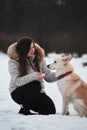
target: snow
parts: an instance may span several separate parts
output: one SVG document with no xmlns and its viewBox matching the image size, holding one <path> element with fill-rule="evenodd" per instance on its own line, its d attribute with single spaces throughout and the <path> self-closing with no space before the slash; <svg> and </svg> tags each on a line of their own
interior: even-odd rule
<svg viewBox="0 0 87 130">
<path fill-rule="evenodd" d="M 62 98 L 57 86 L 56 82 L 54 83 L 49 83 L 45 82 L 46 90 L 47 94 L 51 97 L 55 104 L 56 108 L 56 114 L 52 115 L 30 115 L 26 116 L 18 114 L 19 108 L 20 110 L 19 105 L 16 104 L 11 98 L 9 94 L 9 89 L 8 91 L 9 86 L 10 76 L 8 72 L 8 58 L 6 54 L 0 53 L 0 91 L 0 130 L 87 130 L 87 118 L 85 117 L 79 117 L 77 113 L 73 108 L 73 105 L 70 105 L 69 109 L 70 111 L 70 115 L 66 116 L 61 115 L 62 103 Z M 76 72 L 87 82 L 87 66 L 83 67 L 81 58 L 73 58 L 71 62 L 71 63 L 74 67 Z M 45 57 L 45 59 L 47 63 L 48 64 L 54 61 L 58 56 L 57 54 L 53 53 L 52 55 L 52 53 Z"/>
</svg>

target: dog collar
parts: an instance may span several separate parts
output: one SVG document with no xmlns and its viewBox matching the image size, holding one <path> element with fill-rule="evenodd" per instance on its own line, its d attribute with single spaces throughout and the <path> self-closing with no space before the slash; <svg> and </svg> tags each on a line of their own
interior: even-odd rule
<svg viewBox="0 0 87 130">
<path fill-rule="evenodd" d="M 65 73 L 58 76 L 57 78 L 58 80 L 65 77 L 66 76 L 72 73 L 74 71 L 69 71 Z"/>
</svg>

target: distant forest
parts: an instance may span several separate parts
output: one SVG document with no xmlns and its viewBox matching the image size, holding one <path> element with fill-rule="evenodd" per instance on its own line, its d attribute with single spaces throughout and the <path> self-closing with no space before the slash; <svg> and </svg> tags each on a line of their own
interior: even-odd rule
<svg viewBox="0 0 87 130">
<path fill-rule="evenodd" d="M 80 55 L 84 53 L 87 53 L 87 0 L 0 0 L 0 50 L 6 52 L 8 46 L 19 39 L 20 37 L 25 36 L 30 36 L 44 48 L 46 52 L 46 54 L 50 52 L 63 53 L 61 52 L 70 53 L 77 53 Z"/>
</svg>

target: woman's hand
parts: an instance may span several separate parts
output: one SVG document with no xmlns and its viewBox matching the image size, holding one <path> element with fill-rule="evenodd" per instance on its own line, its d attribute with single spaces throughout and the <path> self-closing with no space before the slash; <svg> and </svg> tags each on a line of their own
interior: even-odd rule
<svg viewBox="0 0 87 130">
<path fill-rule="evenodd" d="M 37 72 L 38 78 L 40 79 L 44 79 L 45 78 L 45 74 L 43 74 L 39 72 Z"/>
</svg>

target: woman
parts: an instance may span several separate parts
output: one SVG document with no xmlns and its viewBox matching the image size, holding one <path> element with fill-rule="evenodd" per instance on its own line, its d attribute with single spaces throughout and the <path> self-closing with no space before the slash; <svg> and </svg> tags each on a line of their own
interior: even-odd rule
<svg viewBox="0 0 87 130">
<path fill-rule="evenodd" d="M 44 83 L 43 79 L 47 81 L 48 82 L 52 82 L 57 80 L 55 76 L 55 73 L 53 73 L 48 69 L 44 60 L 44 51 L 32 38 L 28 37 L 22 37 L 19 41 L 10 45 L 7 51 L 7 53 L 9 57 L 9 63 L 8 61 L 9 67 L 9 72 L 11 76 L 10 86 L 9 89 L 12 99 L 18 104 L 22 106 L 19 112 L 20 113 L 26 115 L 33 114 L 29 111 L 32 110 L 39 113 L 40 114 L 46 114 L 44 115 L 51 114 L 55 114 L 56 110 L 53 102 L 48 95 L 47 96 L 44 90 Z"/>
</svg>

